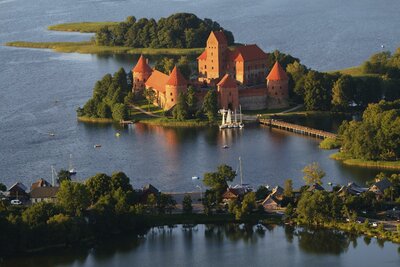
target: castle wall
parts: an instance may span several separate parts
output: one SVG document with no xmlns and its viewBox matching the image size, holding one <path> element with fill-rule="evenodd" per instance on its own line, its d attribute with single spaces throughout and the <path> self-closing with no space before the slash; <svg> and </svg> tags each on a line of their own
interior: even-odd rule
<svg viewBox="0 0 400 267">
<path fill-rule="evenodd" d="M 242 110 L 258 110 L 267 108 L 267 93 L 266 88 L 245 88 L 247 89 L 243 89 L 239 90 L 239 102 L 242 108 Z"/>
</svg>

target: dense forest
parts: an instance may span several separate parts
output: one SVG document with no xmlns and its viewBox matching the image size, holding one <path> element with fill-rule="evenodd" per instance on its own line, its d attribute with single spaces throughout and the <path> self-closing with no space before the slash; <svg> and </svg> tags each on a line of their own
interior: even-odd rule
<svg viewBox="0 0 400 267">
<path fill-rule="evenodd" d="M 364 112 L 363 114 L 362 121 L 358 121 L 344 122 L 339 129 L 339 134 L 342 141 L 342 151 L 353 158 L 368 160 L 377 160 L 392 161 L 399 160 L 400 156 L 400 100 L 389 102 L 383 100 L 377 104 L 370 104 Z"/>
<path fill-rule="evenodd" d="M 392 101 L 400 98 L 400 47 L 392 57 L 389 52 L 384 52 L 373 55 L 369 60 L 364 63 L 362 68 L 363 72 L 361 76 L 355 76 L 345 75 L 338 72 L 332 73 L 325 73 L 312 70 L 301 64 L 299 60 L 290 56 L 274 52 L 275 56 L 279 61 L 284 59 L 284 64 L 289 77 L 289 87 L 292 98 L 297 102 L 304 103 L 307 110 L 338 111 L 348 111 L 353 107 L 363 110 L 371 103 L 377 103 L 383 99 Z"/>
<path fill-rule="evenodd" d="M 228 45 L 234 44 L 234 38 L 232 32 L 223 29 L 218 23 L 207 18 L 203 20 L 193 14 L 187 13 L 177 13 L 165 18 L 161 18 L 157 21 L 153 19 L 142 18 L 138 20 L 134 16 L 129 16 L 125 21 L 120 23 L 116 26 L 105 26 L 98 31 L 95 36 L 95 41 L 97 45 L 114 46 L 123 46 L 139 48 L 195 48 L 204 47 L 207 39 L 211 31 L 216 31 L 223 30 L 228 40 Z"/>
<path fill-rule="evenodd" d="M 133 99 L 133 95 L 131 91 L 131 82 L 127 74 L 123 68 L 122 68 L 113 75 L 107 73 L 101 80 L 97 81 L 94 87 L 92 98 L 87 101 L 83 108 L 78 108 L 77 112 L 79 117 L 100 118 L 107 118 L 119 121 L 127 118 L 128 112 L 127 103 Z"/>
</svg>

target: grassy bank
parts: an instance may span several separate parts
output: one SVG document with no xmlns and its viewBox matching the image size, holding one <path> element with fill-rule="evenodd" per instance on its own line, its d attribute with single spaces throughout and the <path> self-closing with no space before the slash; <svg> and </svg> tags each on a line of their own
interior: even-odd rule
<svg viewBox="0 0 400 267">
<path fill-rule="evenodd" d="M 89 33 L 93 33 L 97 32 L 101 28 L 105 26 L 107 26 L 111 27 L 116 25 L 120 22 L 76 22 L 72 23 L 66 23 L 48 26 L 48 30 L 57 31 L 74 32 Z"/>
<path fill-rule="evenodd" d="M 82 116 L 81 117 L 77 117 L 78 121 L 82 122 L 99 123 L 113 123 L 114 121 L 114 120 L 107 118 L 93 118 Z"/>
<path fill-rule="evenodd" d="M 362 66 L 353 66 L 355 67 L 351 67 L 339 70 L 331 71 L 327 72 L 329 73 L 333 73 L 338 72 L 345 75 L 349 75 L 355 77 L 378 77 L 381 75 L 377 74 L 372 74 L 364 73 Z"/>
<path fill-rule="evenodd" d="M 98 46 L 94 43 L 90 41 L 76 42 L 34 42 L 16 41 L 6 43 L 6 46 L 15 47 L 26 48 L 47 49 L 51 49 L 57 52 L 71 53 L 94 54 L 133 54 L 156 55 L 198 55 L 205 49 L 201 48 L 193 48 L 189 49 L 185 48 L 137 48 L 117 46 Z"/>
<path fill-rule="evenodd" d="M 330 157 L 331 159 L 338 160 L 342 161 L 344 164 L 353 166 L 357 166 L 373 168 L 384 169 L 392 169 L 399 170 L 400 168 L 400 161 L 373 161 L 358 159 L 354 159 L 352 158 L 348 155 L 342 152 L 337 152 L 339 153 L 332 154 Z"/>
</svg>

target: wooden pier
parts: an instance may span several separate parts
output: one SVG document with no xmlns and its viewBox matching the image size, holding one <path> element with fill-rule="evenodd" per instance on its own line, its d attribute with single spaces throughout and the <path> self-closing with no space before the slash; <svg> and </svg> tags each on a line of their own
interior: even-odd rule
<svg viewBox="0 0 400 267">
<path fill-rule="evenodd" d="M 259 119 L 259 123 L 265 125 L 272 127 L 273 127 L 296 133 L 315 137 L 323 139 L 328 138 L 336 138 L 337 136 L 336 134 L 316 129 L 295 124 L 289 123 L 283 121 L 272 119 Z"/>
</svg>

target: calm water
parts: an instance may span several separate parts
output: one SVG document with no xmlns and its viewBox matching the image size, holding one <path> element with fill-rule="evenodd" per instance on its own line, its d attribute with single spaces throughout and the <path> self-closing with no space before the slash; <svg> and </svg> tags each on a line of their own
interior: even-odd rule
<svg viewBox="0 0 400 267">
<path fill-rule="evenodd" d="M 165 191 L 196 190 L 196 184 L 190 178 L 215 169 L 218 164 L 225 163 L 237 168 L 239 155 L 243 160 L 245 181 L 254 184 L 282 184 L 284 178 L 292 178 L 296 186 L 302 185 L 302 167 L 314 161 L 318 161 L 327 173 L 325 181 L 340 182 L 356 181 L 361 183 L 374 176 L 377 171 L 346 167 L 328 159 L 330 152 L 319 150 L 317 140 L 257 126 L 248 126 L 243 131 L 221 132 L 216 129 L 175 129 L 147 126 L 139 124 L 123 129 L 112 126 L 89 125 L 77 122 L 75 110 L 90 97 L 94 83 L 106 73 L 113 73 L 121 67 L 129 70 L 135 63 L 138 56 L 104 56 L 54 53 L 46 50 L 19 49 L 0 46 L 0 182 L 10 185 L 18 179 L 29 185 L 40 177 L 50 179 L 50 166 L 54 165 L 57 169 L 68 166 L 69 153 L 73 155 L 79 181 L 98 172 L 124 171 L 131 177 L 134 185 L 138 187 L 150 182 Z M 379 51 L 382 43 L 391 51 L 399 45 L 400 27 L 400 2 L 396 0 L 336 0 L 256 0 L 252 1 L 224 0 L 175 1 L 167 0 L 65 0 L 0 0 L 0 43 L 17 40 L 38 41 L 78 41 L 90 38 L 88 34 L 49 32 L 46 27 L 52 24 L 76 21 L 121 21 L 129 15 L 158 18 L 178 11 L 192 12 L 201 17 L 212 18 L 235 33 L 237 42 L 258 44 L 267 51 L 278 49 L 301 58 L 304 64 L 320 70 L 329 70 L 358 65 L 372 53 Z M 384 246 L 373 239 L 369 245 L 359 238 L 314 234 L 293 235 L 280 228 L 262 233 L 207 231 L 202 225 L 193 231 L 184 231 L 179 227 L 171 232 L 154 230 L 144 239 L 123 241 L 93 250 L 66 251 L 5 263 L 12 266 L 119 266 L 123 265 L 160 266 L 244 265 L 249 263 L 253 266 L 270 264 L 284 266 L 358 266 L 399 266 L 397 246 L 385 242 Z M 114 136 L 118 129 L 122 134 L 119 139 Z M 94 149 L 93 144 L 102 144 L 101 149 Z M 48 132 L 54 132 L 57 136 L 49 137 Z M 220 149 L 226 143 L 230 149 Z"/>
<path fill-rule="evenodd" d="M 55 266 L 59 267 L 70 266 L 78 267 L 155 266 L 298 266 L 366 266 L 400 266 L 400 255 L 399 246 L 388 242 L 349 235 L 337 232 L 322 230 L 314 232 L 309 230 L 267 226 L 269 228 L 238 225 L 216 226 L 198 225 L 192 229 L 188 229 L 181 226 L 175 228 L 151 229 L 145 237 L 139 239 L 126 237 L 117 241 L 107 241 L 107 244 L 91 249 L 80 249 L 56 251 L 31 257 L 21 257 L 3 262 L 4 267 L 34 267 L 38 266 L 45 267 Z"/>
<path fill-rule="evenodd" d="M 318 150 L 316 140 L 256 126 L 249 126 L 241 132 L 220 132 L 216 129 L 172 129 L 135 125 L 131 128 L 122 129 L 122 136 L 117 139 L 114 135 L 117 129 L 112 126 L 87 125 L 77 122 L 75 110 L 90 97 L 94 83 L 107 72 L 114 72 L 121 66 L 129 70 L 135 63 L 138 56 L 104 56 L 54 53 L 46 50 L 20 49 L 0 46 L 0 182 L 10 185 L 18 179 L 28 184 L 42 177 L 50 179 L 50 166 L 54 165 L 57 169 L 66 168 L 71 153 L 80 180 L 99 172 L 125 171 L 132 179 L 134 185 L 141 186 L 149 182 L 164 190 L 195 190 L 195 185 L 190 178 L 195 175 L 200 176 L 205 172 L 214 170 L 218 164 L 225 163 L 237 168 L 237 158 L 242 155 L 244 166 L 245 181 L 254 184 L 279 184 L 286 178 L 292 178 L 296 186 L 302 184 L 301 168 L 314 161 L 318 161 L 327 173 L 326 182 L 366 181 L 374 176 L 377 171 L 346 167 L 328 159 L 330 152 Z M 400 2 L 396 0 L 372 1 L 343 0 L 337 1 L 282 0 L 254 1 L 223 0 L 175 1 L 72 0 L 68 1 L 44 0 L 27 1 L 19 0 L 0 0 L 0 43 L 16 40 L 41 41 L 76 41 L 89 39 L 90 35 L 86 34 L 51 32 L 46 30 L 47 25 L 75 21 L 89 21 L 122 20 L 129 15 L 159 18 L 178 11 L 193 12 L 199 16 L 212 18 L 234 32 L 238 42 L 257 43 L 264 49 L 270 51 L 277 48 L 301 58 L 306 65 L 322 70 L 335 69 L 357 65 L 372 53 L 378 51 L 382 43 L 392 50 L 399 45 L 400 27 Z M 221 150 L 223 144 L 228 144 L 231 149 Z M 101 144 L 103 148 L 93 149 L 93 144 Z M 49 137 L 48 132 L 54 132 L 57 136 Z M 211 5 L 216 8 L 204 8 Z"/>
</svg>

